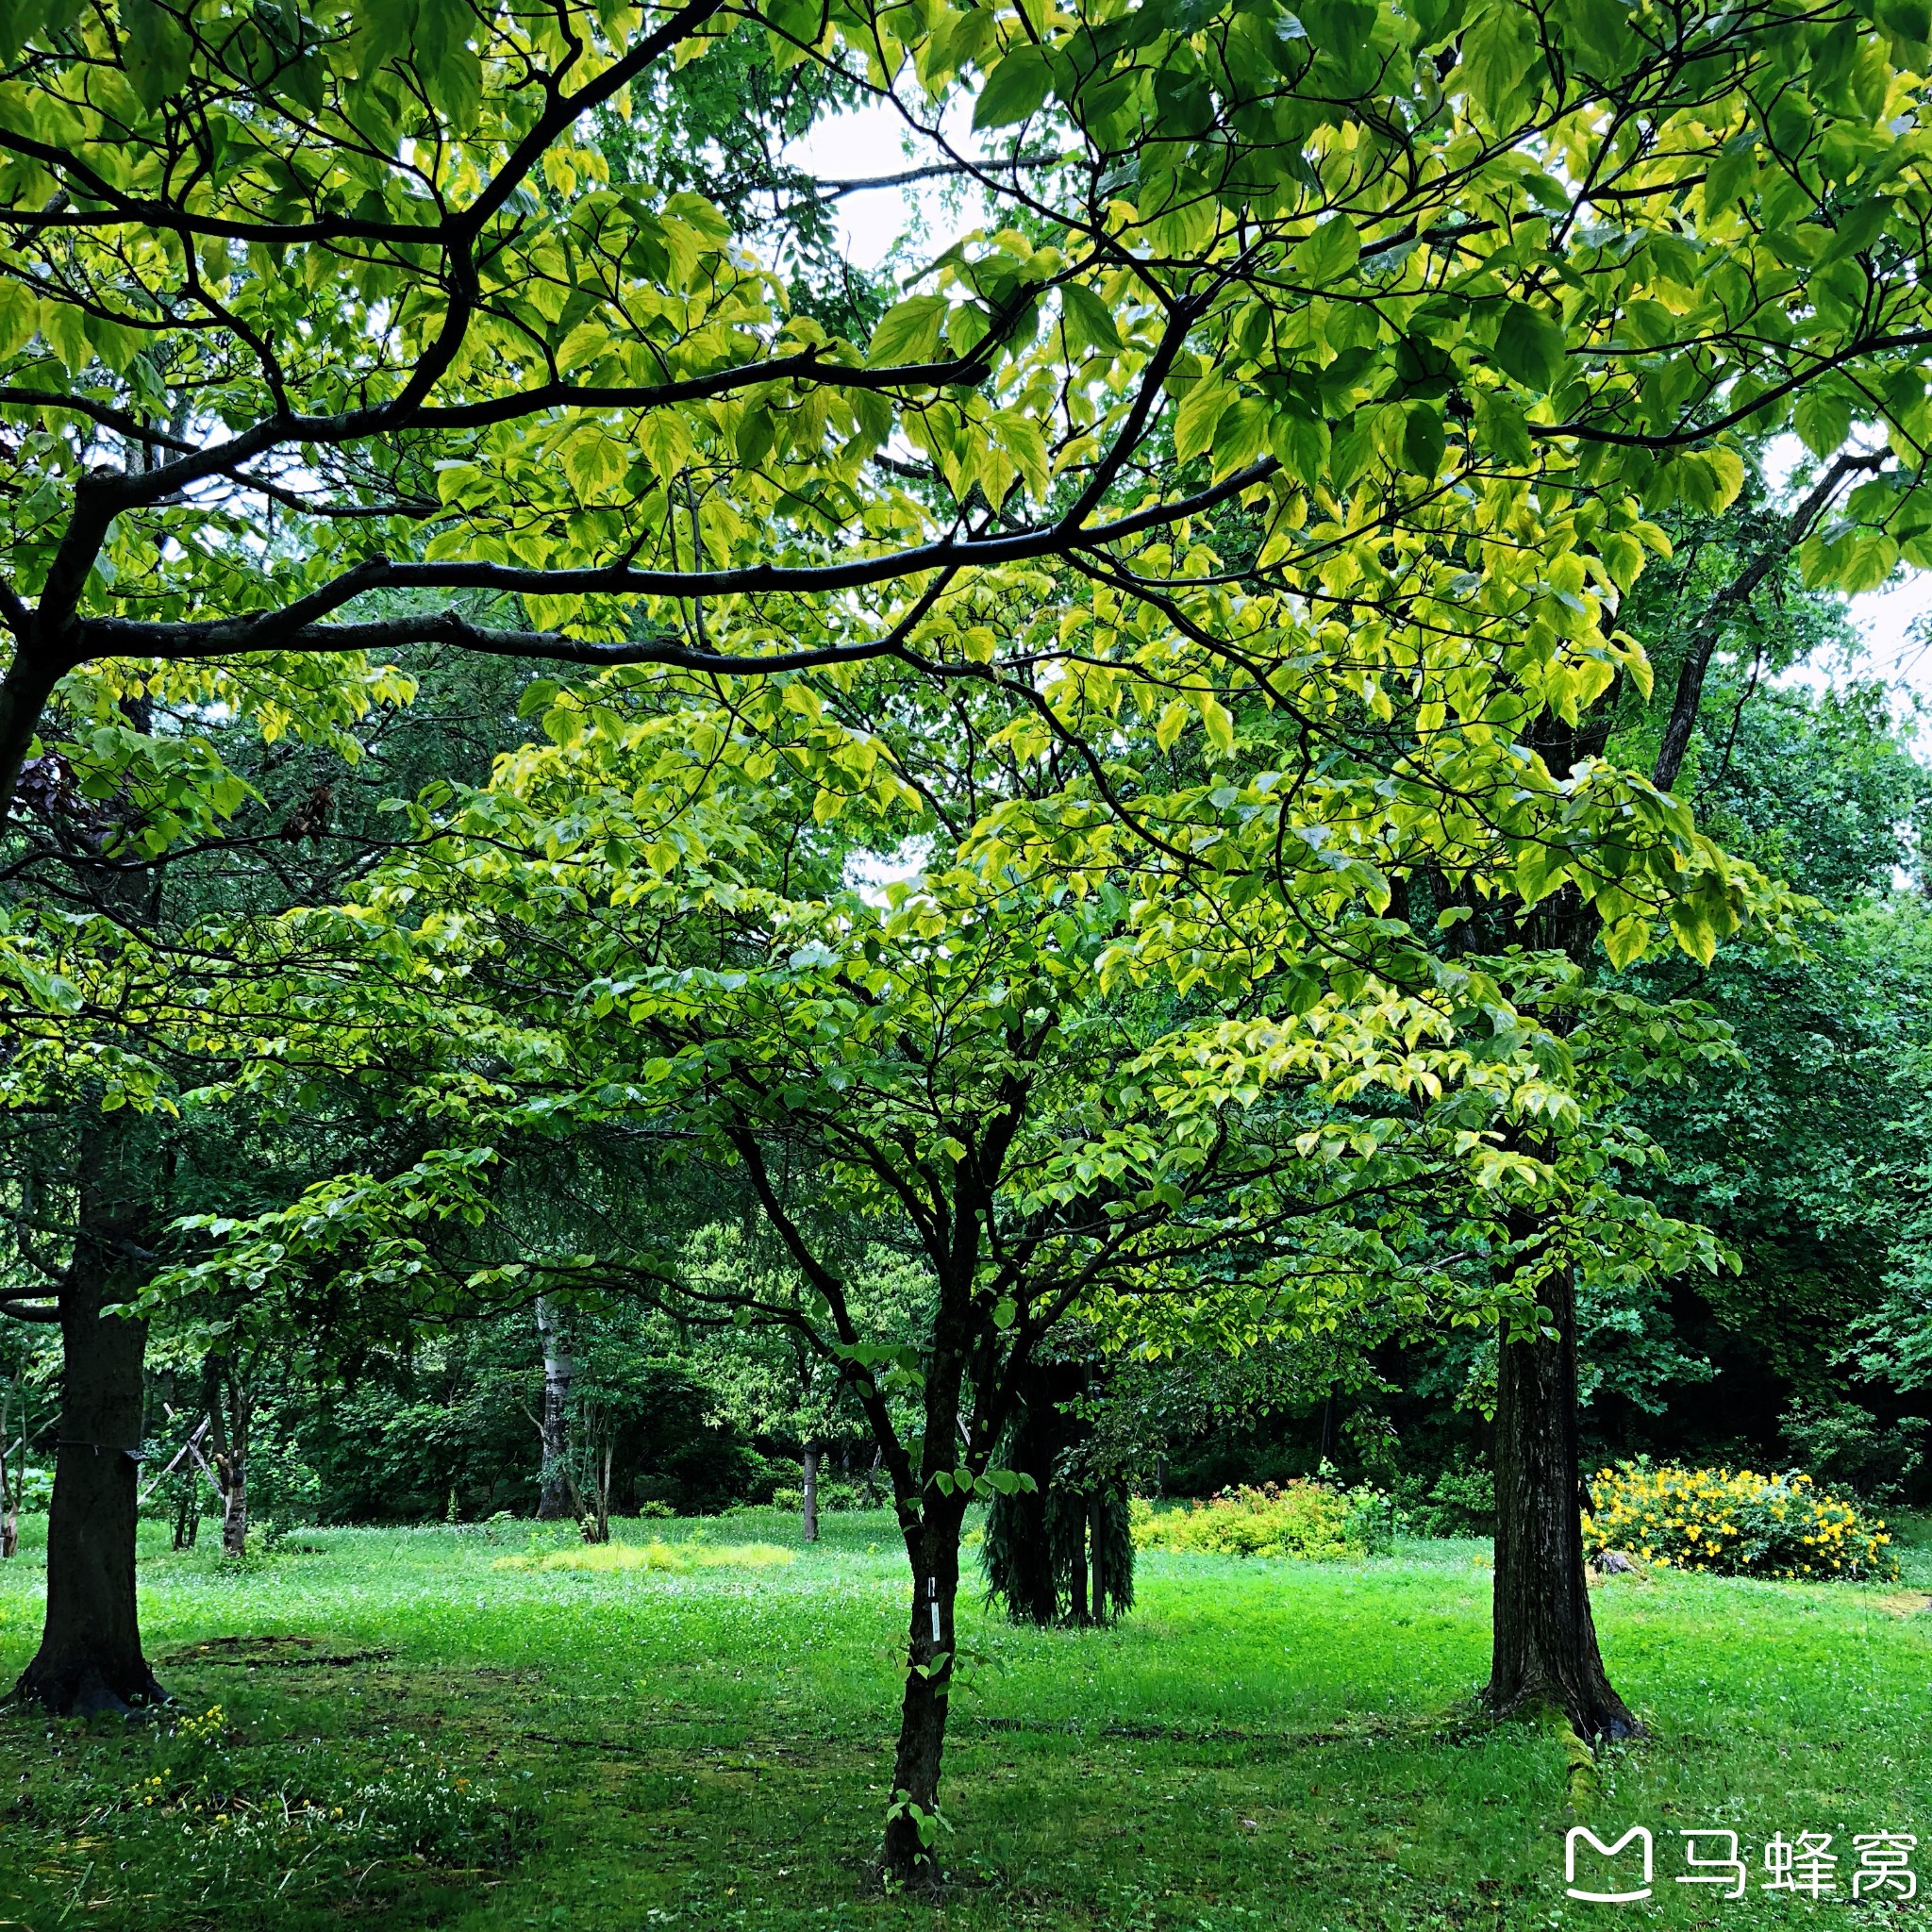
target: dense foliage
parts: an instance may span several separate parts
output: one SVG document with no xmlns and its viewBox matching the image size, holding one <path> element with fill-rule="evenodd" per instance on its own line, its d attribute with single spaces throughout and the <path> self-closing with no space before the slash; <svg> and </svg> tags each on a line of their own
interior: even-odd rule
<svg viewBox="0 0 1932 1932">
<path fill-rule="evenodd" d="M 154 1702 L 134 1574 L 142 1503 L 191 1539 L 208 1483 L 237 1562 L 258 1517 L 576 1517 L 593 1572 L 671 1562 L 609 1538 L 612 1513 L 760 1498 L 838 1477 L 889 1497 L 911 1576 L 887 1874 L 933 1884 L 966 1512 L 1000 1496 L 994 1569 L 1015 1578 L 1023 1408 L 1043 1361 L 1104 1364 L 1082 1428 L 1096 1575 L 1128 1482 L 1342 1467 L 1448 1519 L 1481 1493 L 1476 1416 L 1497 1415 L 1497 1709 L 1557 1700 L 1586 1731 L 1631 1727 L 1596 1655 L 1577 1540 L 1576 1436 L 1778 1435 L 1873 1490 L 1910 1491 L 1928 1378 L 1924 918 L 1912 893 L 1927 783 L 1878 696 L 1776 686 L 1843 636 L 1838 595 L 1931 559 L 1924 8 L 1342 0 L 1017 5 L 391 0 L 62 2 L 0 19 L 0 616 L 12 646 L 0 685 L 0 1313 L 59 1337 L 21 1357 L 9 1411 L 56 1461 L 44 1640 L 21 1688 L 60 1712 Z M 893 286 L 840 271 L 824 184 L 785 157 L 824 110 L 865 98 L 898 113 L 937 227 Z M 1218 1548 L 1354 1547 L 1370 1506 L 1316 1481 L 1147 1521 Z M 1065 1522 L 1034 1599 L 1050 1622 L 1086 1574 Z"/>
<path fill-rule="evenodd" d="M 1388 1497 L 1366 1488 L 1347 1491 L 1319 1480 L 1292 1480 L 1283 1485 L 1243 1486 L 1177 1508 L 1160 1509 L 1137 1502 L 1132 1522 L 1136 1548 L 1241 1557 L 1322 1558 L 1358 1556 L 1388 1548 L 1392 1541 L 1392 1509 Z"/>
</svg>

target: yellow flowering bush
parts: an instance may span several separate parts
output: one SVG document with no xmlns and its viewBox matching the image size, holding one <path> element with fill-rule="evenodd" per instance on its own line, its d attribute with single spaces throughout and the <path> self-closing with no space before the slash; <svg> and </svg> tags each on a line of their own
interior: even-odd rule
<svg viewBox="0 0 1932 1932">
<path fill-rule="evenodd" d="M 1388 1545 L 1388 1497 L 1370 1490 L 1346 1491 L 1316 1480 L 1293 1479 L 1284 1483 L 1225 1490 L 1207 1501 L 1158 1511 L 1140 1498 L 1131 1504 L 1131 1533 L 1136 1548 L 1262 1557 L 1339 1557 L 1361 1555 Z"/>
<path fill-rule="evenodd" d="M 1662 1566 L 1693 1571 L 1805 1580 L 1895 1580 L 1899 1564 L 1884 1522 L 1866 1517 L 1855 1502 L 1818 1490 L 1809 1476 L 1798 1472 L 1775 1474 L 1626 1462 L 1599 1472 L 1592 1484 L 1595 1511 L 1584 1519 L 1585 1547 L 1591 1555 L 1613 1548 Z"/>
</svg>

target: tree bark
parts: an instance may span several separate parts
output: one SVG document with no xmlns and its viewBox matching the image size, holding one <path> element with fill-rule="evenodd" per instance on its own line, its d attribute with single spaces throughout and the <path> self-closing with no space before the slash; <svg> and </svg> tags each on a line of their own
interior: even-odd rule
<svg viewBox="0 0 1932 1932">
<path fill-rule="evenodd" d="M 1540 1290 L 1552 1313 L 1555 1334 L 1504 1341 L 1500 1348 L 1493 1452 L 1496 1491 L 1492 1669 L 1485 1699 L 1501 1715 L 1548 1705 L 1561 1709 L 1582 1738 L 1632 1736 L 1640 1727 L 1607 1680 L 1593 1626 L 1585 1573 L 1580 1515 L 1584 1496 L 1578 1458 L 1576 1321 L 1574 1275 L 1562 1267 Z"/>
<path fill-rule="evenodd" d="M 802 1533 L 805 1543 L 815 1543 L 819 1537 L 817 1488 L 820 1454 L 817 1444 L 807 1443 L 803 1451 Z"/>
<path fill-rule="evenodd" d="M 1089 1498 L 1089 1533 L 1091 1547 L 1091 1616 L 1096 1625 L 1107 1623 L 1105 1568 L 1104 1491 L 1096 1487 Z"/>
<path fill-rule="evenodd" d="M 245 1557 L 248 1518 L 247 1506 L 245 1458 L 238 1453 L 224 1492 L 223 1554 L 225 1558 L 238 1561 Z"/>
<path fill-rule="evenodd" d="M 907 1536 L 914 1577 L 908 1653 L 908 1671 L 883 1853 L 888 1884 L 910 1890 L 935 1891 L 941 1881 L 937 1841 L 941 1828 L 938 1802 L 950 1682 L 955 1659 L 955 1609 L 958 1579 L 958 1546 L 963 1509 L 955 1499 L 934 1499 L 921 1519 L 917 1535 Z"/>
<path fill-rule="evenodd" d="M 210 1355 L 205 1372 L 205 1398 L 210 1428 L 212 1468 L 223 1504 L 223 1558 L 240 1561 L 245 1557 L 248 1520 L 246 1489 L 248 1442 L 253 1404 L 243 1392 L 231 1358 Z"/>
<path fill-rule="evenodd" d="M 19 1494 L 10 1474 L 12 1417 L 6 1391 L 0 1390 L 0 1560 L 11 1559 L 17 1553 Z M 27 1425 L 24 1402 L 18 1424 L 24 1448 Z"/>
<path fill-rule="evenodd" d="M 59 1295 L 63 1347 L 62 1405 L 48 1532 L 47 1598 L 42 1643 L 14 1688 L 15 1700 L 40 1702 L 58 1714 L 120 1711 L 166 1698 L 142 1655 L 136 1600 L 136 1512 L 143 1407 L 144 1323 L 101 1312 L 130 1293 L 122 1247 L 136 1232 L 125 1205 L 105 1199 L 114 1163 L 93 1158 L 87 1143 L 111 1136 L 83 1136 L 79 1227 L 70 1272 Z"/>
<path fill-rule="evenodd" d="M 545 1522 L 574 1515 L 569 1469 L 570 1396 L 576 1371 L 563 1313 L 549 1297 L 539 1297 L 534 1307 L 542 1352 L 543 1378 L 542 1410 L 540 1429 L 541 1443 L 541 1470 L 538 1517 Z"/>
<path fill-rule="evenodd" d="M 194 1473 L 191 1470 L 184 1491 L 177 1498 L 173 1541 L 173 1548 L 177 1551 L 194 1546 L 198 1525 L 198 1495 Z"/>
</svg>

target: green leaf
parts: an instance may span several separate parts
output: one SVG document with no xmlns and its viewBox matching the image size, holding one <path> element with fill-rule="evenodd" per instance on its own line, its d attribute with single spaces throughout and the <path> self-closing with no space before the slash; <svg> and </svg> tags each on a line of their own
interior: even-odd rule
<svg viewBox="0 0 1932 1932">
<path fill-rule="evenodd" d="M 38 299 L 21 283 L 14 281 L 0 282 L 0 356 L 10 356 L 29 342 L 38 331 L 40 310 Z"/>
<path fill-rule="evenodd" d="M 1292 259 L 1297 270 L 1312 283 L 1322 286 L 1353 269 L 1358 261 L 1360 250 L 1359 237 L 1354 224 L 1343 216 L 1334 216 L 1324 222 L 1294 249 Z"/>
<path fill-rule="evenodd" d="M 1852 402 L 1849 395 L 1822 389 L 1808 389 L 1799 396 L 1793 408 L 1792 424 L 1800 439 L 1814 455 L 1824 457 L 1839 451 L 1851 430 Z"/>
<path fill-rule="evenodd" d="M 1327 422 L 1296 414 L 1276 415 L 1269 429 L 1269 446 L 1289 475 L 1305 484 L 1314 484 L 1325 474 L 1331 450 L 1331 434 Z"/>
<path fill-rule="evenodd" d="M 177 19 L 155 0 L 120 0 L 126 77 L 143 107 L 157 108 L 184 86 L 191 68 L 192 45 Z"/>
<path fill-rule="evenodd" d="M 1757 168 L 1755 145 L 1747 142 L 1735 148 L 1728 148 L 1715 156 L 1707 168 L 1703 194 L 1706 215 L 1714 215 L 1739 200 L 1753 182 Z"/>
<path fill-rule="evenodd" d="M 1029 43 L 1013 49 L 1001 59 L 987 76 L 974 108 L 973 125 L 976 131 L 1023 122 L 1039 109 L 1048 94 L 1051 78 L 1043 52 Z"/>
<path fill-rule="evenodd" d="M 869 347 L 869 360 L 874 367 L 931 360 L 937 353 L 941 327 L 948 304 L 945 296 L 934 294 L 910 297 L 888 309 L 874 328 Z"/>
<path fill-rule="evenodd" d="M 1670 923 L 1680 946 L 1702 965 L 1707 966 L 1713 961 L 1718 935 L 1707 917 L 1695 902 L 1685 900 L 1673 904 L 1669 915 Z"/>
<path fill-rule="evenodd" d="M 1043 500 L 1051 485 L 1051 466 L 1043 433 L 1038 421 L 1023 409 L 999 411 L 994 420 L 1000 444 L 1010 454 L 1029 491 L 1038 500 Z"/>
<path fill-rule="evenodd" d="M 1649 921 L 1640 916 L 1630 916 L 1613 923 L 1605 928 L 1603 935 L 1604 945 L 1613 967 L 1620 971 L 1634 962 L 1647 949 L 1650 938 Z"/>
<path fill-rule="evenodd" d="M 1436 408 L 1426 402 L 1410 406 L 1404 428 L 1403 449 L 1406 464 L 1416 474 L 1431 481 L 1440 473 L 1446 451 L 1446 434 L 1443 417 Z"/>
<path fill-rule="evenodd" d="M 1716 449 L 1681 454 L 1665 465 L 1660 477 L 1681 500 L 1708 514 L 1717 514 L 1728 508 L 1740 490 L 1744 472 L 1741 458 L 1732 450 Z"/>
<path fill-rule="evenodd" d="M 1496 361 L 1505 373 L 1530 389 L 1544 392 L 1555 386 L 1564 367 L 1566 342 L 1561 325 L 1547 313 L 1525 303 L 1512 300 L 1505 304 L 1494 344 Z"/>
<path fill-rule="evenodd" d="M 1641 543 L 1626 532 L 1609 532 L 1601 539 L 1598 545 L 1599 554 L 1612 579 L 1621 590 L 1626 591 L 1631 588 L 1644 565 L 1645 556 Z"/>
<path fill-rule="evenodd" d="M 1086 346 L 1107 352 L 1119 351 L 1122 341 L 1113 316 L 1098 293 L 1085 284 L 1070 283 L 1061 286 L 1060 294 L 1070 344 Z"/>
<path fill-rule="evenodd" d="M 1881 25 L 1906 41 L 1922 46 L 1932 41 L 1932 5 L 1926 0 L 1878 0 L 1874 15 Z"/>
<path fill-rule="evenodd" d="M 1541 63 L 1535 15 L 1518 0 L 1491 0 L 1466 30 L 1461 38 L 1458 75 L 1475 104 L 1484 110 L 1492 125 L 1500 128 L 1518 111 L 1518 96 L 1527 92 L 1526 84 L 1534 68 Z"/>
<path fill-rule="evenodd" d="M 1474 401 L 1477 438 L 1498 461 L 1516 466 L 1529 464 L 1533 452 L 1525 416 L 1506 393 L 1479 391 Z"/>
<path fill-rule="evenodd" d="M 92 350 L 87 332 L 87 319 L 80 309 L 69 304 L 48 300 L 43 306 L 41 320 L 41 333 L 71 375 L 77 375 L 92 360 Z"/>
<path fill-rule="evenodd" d="M 1185 394 L 1176 412 L 1174 437 L 1176 460 L 1186 463 L 1209 448 L 1221 416 L 1235 400 L 1235 391 L 1217 379 L 1209 377 L 1199 380 Z"/>
<path fill-rule="evenodd" d="M 1593 73 L 1602 78 L 1614 78 L 1626 71 L 1641 43 L 1629 31 L 1625 8 L 1614 0 L 1568 0 L 1558 24 L 1566 39 L 1584 54 Z"/>
<path fill-rule="evenodd" d="M 1241 397 L 1221 415 L 1212 442 L 1214 475 L 1218 478 L 1251 462 L 1258 452 L 1269 425 L 1269 406 L 1260 397 Z"/>
<path fill-rule="evenodd" d="M 774 442 L 774 425 L 771 410 L 761 403 L 755 402 L 747 406 L 740 421 L 735 437 L 735 450 L 739 461 L 748 467 L 757 467 L 771 451 Z"/>
</svg>

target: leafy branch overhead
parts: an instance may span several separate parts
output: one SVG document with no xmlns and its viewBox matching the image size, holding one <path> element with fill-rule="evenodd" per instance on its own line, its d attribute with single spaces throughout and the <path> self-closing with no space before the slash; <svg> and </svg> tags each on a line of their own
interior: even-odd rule
<svg viewBox="0 0 1932 1932">
<path fill-rule="evenodd" d="M 384 658 L 425 645 L 738 680 L 885 659 L 911 676 L 1010 691 L 1037 741 L 1104 744 L 1122 713 L 1201 725 L 1210 756 L 1259 736 L 1314 770 L 1337 756 L 1399 796 L 1437 863 L 1535 899 L 1570 883 L 1600 906 L 1614 955 L 1638 951 L 1661 909 L 1704 958 L 1751 895 L 1639 780 L 1518 757 L 1529 719 L 1577 713 L 1645 663 L 1614 615 L 1674 504 L 1721 508 L 1745 476 L 1739 441 L 1789 424 L 1821 459 L 1870 451 L 1877 471 L 1823 508 L 1801 551 L 1811 575 L 1857 587 L 1924 548 L 1916 491 L 1925 408 L 1924 23 L 1909 8 L 1531 8 L 1515 0 L 1065 8 L 778 4 L 758 16 L 708 0 L 675 9 L 466 4 L 281 8 L 130 0 L 11 12 L 0 115 L 0 320 L 11 660 L 0 688 L 0 776 L 128 692 L 302 717 L 381 702 Z M 895 107 L 918 153 L 968 189 L 959 228 L 861 342 L 789 308 L 786 286 L 707 201 L 615 173 L 598 130 L 650 112 L 654 88 L 751 20 L 787 63 L 821 63 Z M 71 740 L 108 787 L 144 777 L 128 746 Z M 962 145 L 951 108 L 971 96 L 977 134 Z"/>
</svg>

